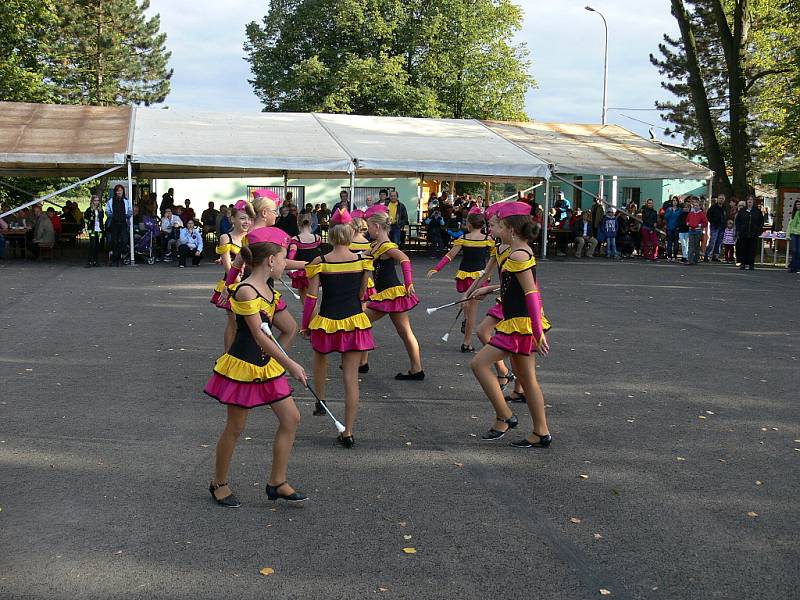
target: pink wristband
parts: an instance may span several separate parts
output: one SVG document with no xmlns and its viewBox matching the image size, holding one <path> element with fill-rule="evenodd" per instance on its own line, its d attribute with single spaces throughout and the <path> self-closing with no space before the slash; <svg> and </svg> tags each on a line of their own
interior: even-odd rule
<svg viewBox="0 0 800 600">
<path fill-rule="evenodd" d="M 445 255 L 433 269 L 434 270 L 438 272 L 448 264 L 451 260 L 449 256 Z"/>
<path fill-rule="evenodd" d="M 534 336 L 537 340 L 540 339 L 543 333 L 542 320 L 542 306 L 540 293 L 537 291 L 525 295 L 525 301 L 531 321 Z"/>
<path fill-rule="evenodd" d="M 413 284 L 413 273 L 411 264 L 410 260 L 404 260 L 401 264 L 401 268 L 403 275 L 404 284 L 406 288 L 407 288 Z"/>
<path fill-rule="evenodd" d="M 308 329 L 317 301 L 316 297 L 312 295 L 306 295 L 304 303 L 303 313 L 301 323 L 301 327 L 303 330 Z"/>
<path fill-rule="evenodd" d="M 230 285 L 236 281 L 239 276 L 241 272 L 237 267 L 231 267 L 227 274 L 225 278 L 225 284 Z"/>
</svg>

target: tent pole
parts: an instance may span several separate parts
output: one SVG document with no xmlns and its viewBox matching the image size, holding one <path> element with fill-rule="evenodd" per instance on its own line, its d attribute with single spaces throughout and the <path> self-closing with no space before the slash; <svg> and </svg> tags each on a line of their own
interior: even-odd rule
<svg viewBox="0 0 800 600">
<path fill-rule="evenodd" d="M 350 185 L 349 189 L 350 203 L 350 211 L 355 210 L 355 172 L 354 170 L 350 172 Z"/>
<path fill-rule="evenodd" d="M 617 196 L 618 198 L 618 180 L 617 176 L 612 176 L 611 197 L 611 204 L 616 207 L 618 203 Z"/>
<path fill-rule="evenodd" d="M 134 202 L 132 191 L 132 170 L 130 157 L 127 158 L 127 192 L 130 203 L 131 201 L 132 213 L 131 217 L 129 220 L 129 230 L 130 252 L 130 265 L 135 266 L 134 239 L 133 208 Z"/>
<path fill-rule="evenodd" d="M 548 178 L 545 182 L 544 200 L 543 207 L 543 218 L 541 236 L 542 243 L 541 252 L 541 258 L 544 259 L 547 255 L 547 229 L 549 218 L 549 207 L 550 185 L 550 179 Z"/>
<path fill-rule="evenodd" d="M 707 200 L 710 201 L 713 195 L 713 177 L 709 177 L 707 180 Z"/>
<path fill-rule="evenodd" d="M 286 201 L 287 194 L 288 190 L 288 173 L 287 171 L 283 171 L 283 181 L 282 198 L 281 205 L 283 205 Z"/>
<path fill-rule="evenodd" d="M 0 214 L 0 218 L 1 218 L 33 205 L 41 203 L 62 193 L 110 173 L 123 167 L 125 165 L 117 165 L 102 172 L 79 181 L 60 189 L 30 201 Z"/>
<path fill-rule="evenodd" d="M 424 174 L 419 172 L 417 183 L 418 183 L 417 188 L 418 210 L 417 211 L 417 221 L 418 223 L 422 221 L 422 214 L 423 210 L 422 206 L 423 198 L 422 200 L 423 190 L 423 186 Z"/>
</svg>

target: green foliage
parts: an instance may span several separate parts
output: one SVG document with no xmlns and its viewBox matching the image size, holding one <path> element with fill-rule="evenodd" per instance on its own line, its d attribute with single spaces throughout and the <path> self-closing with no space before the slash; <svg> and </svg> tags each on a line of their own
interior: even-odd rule
<svg viewBox="0 0 800 600">
<path fill-rule="evenodd" d="M 270 9 L 260 25 L 254 22 L 247 25 L 245 47 L 253 74 L 252 84 L 266 111 L 316 111 L 384 115 L 431 116 L 470 118 L 525 119 L 524 94 L 535 82 L 527 72 L 529 64 L 525 47 L 512 45 L 512 36 L 521 24 L 521 11 L 508 0 L 437 0 L 426 2 L 419 0 L 271 0 Z"/>
<path fill-rule="evenodd" d="M 32 2 L 28 0 L 4 0 L 0 5 L 0 101 L 47 102 L 51 100 L 51 92 L 44 80 L 43 59 L 52 40 L 52 29 L 57 21 L 54 2 L 47 0 Z"/>
</svg>

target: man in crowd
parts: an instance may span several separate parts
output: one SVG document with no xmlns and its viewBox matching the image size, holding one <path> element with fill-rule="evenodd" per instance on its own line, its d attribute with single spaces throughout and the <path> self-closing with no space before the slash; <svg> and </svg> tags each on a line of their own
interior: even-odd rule
<svg viewBox="0 0 800 600">
<path fill-rule="evenodd" d="M 301 214 L 308 214 L 311 220 L 310 224 L 312 233 L 318 234 L 319 222 L 312 203 L 307 203 L 304 208 Z"/>
<path fill-rule="evenodd" d="M 125 194 L 125 189 L 123 185 L 119 184 L 114 186 L 112 198 L 106 203 L 106 212 L 110 223 L 110 227 L 112 250 L 112 263 L 116 263 L 117 266 L 121 266 L 123 255 L 127 249 L 128 235 L 128 219 L 132 217 L 133 213 L 133 208 L 131 203 Z"/>
<path fill-rule="evenodd" d="M 439 257 L 442 253 L 444 249 L 444 235 L 445 221 L 438 206 L 433 208 L 430 215 L 424 220 L 427 230 L 427 237 L 432 253 L 433 257 Z"/>
<path fill-rule="evenodd" d="M 595 236 L 595 232 L 592 221 L 592 214 L 588 211 L 583 211 L 580 220 L 576 221 L 573 229 L 575 248 L 575 258 L 581 258 L 585 246 L 586 250 L 586 256 L 591 259 L 598 244 L 598 241 Z"/>
<path fill-rule="evenodd" d="M 190 219 L 186 223 L 186 227 L 180 231 L 180 235 L 178 244 L 179 260 L 179 268 L 185 268 L 187 257 L 191 256 L 192 265 L 196 267 L 199 266 L 203 250 L 203 243 L 202 236 L 199 231 L 195 229 L 194 220 Z"/>
<path fill-rule="evenodd" d="M 644 258 L 655 262 L 658 254 L 658 240 L 656 230 L 658 218 L 658 214 L 654 207 L 654 199 L 648 198 L 642 211 L 641 237 L 642 253 Z"/>
<path fill-rule="evenodd" d="M 705 251 L 704 262 L 708 262 L 711 259 L 716 262 L 720 262 L 719 257 L 722 245 L 723 236 L 727 221 L 727 211 L 725 207 L 725 195 L 721 194 L 712 198 L 712 203 L 707 210 L 706 214 L 710 227 L 710 232 Z"/>
<path fill-rule="evenodd" d="M 409 222 L 407 210 L 404 205 L 399 200 L 397 190 L 393 190 L 389 193 L 389 197 L 385 204 L 388 208 L 390 223 L 389 239 L 400 247 L 404 245 L 405 229 Z M 381 194 L 384 192 L 381 189 Z"/>
<path fill-rule="evenodd" d="M 188 222 L 188 220 L 195 220 L 195 214 L 194 210 L 190 207 L 191 201 L 187 198 L 184 203 L 185 208 L 182 210 L 181 217 L 184 223 Z"/>
<path fill-rule="evenodd" d="M 227 205 L 221 205 L 219 214 L 217 215 L 215 225 L 215 230 L 218 236 L 228 233 L 232 230 L 232 224 L 229 215 L 229 209 Z"/>
<path fill-rule="evenodd" d="M 52 222 L 42 210 L 42 206 L 37 204 L 33 206 L 34 223 L 30 248 L 34 258 L 39 258 L 42 246 L 53 246 L 55 242 L 55 234 Z"/>
<path fill-rule="evenodd" d="M 183 224 L 180 218 L 173 214 L 171 209 L 167 208 L 161 221 L 161 259 L 170 258 L 172 253 L 172 249 L 177 243 L 180 230 Z"/>
<path fill-rule="evenodd" d="M 220 214 L 215 208 L 214 201 L 209 201 L 207 210 L 204 210 L 201 216 L 201 220 L 205 233 L 212 233 L 216 231 L 217 216 Z"/>
<path fill-rule="evenodd" d="M 167 192 L 162 195 L 162 201 L 160 207 L 160 211 L 163 217 L 167 208 L 174 209 L 174 189 L 170 187 Z"/>
</svg>

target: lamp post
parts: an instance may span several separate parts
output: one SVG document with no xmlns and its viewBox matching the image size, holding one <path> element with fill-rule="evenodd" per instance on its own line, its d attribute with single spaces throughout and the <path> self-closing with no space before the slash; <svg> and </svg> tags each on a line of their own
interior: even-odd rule
<svg viewBox="0 0 800 600">
<path fill-rule="evenodd" d="M 607 93 L 608 71 L 608 28 L 606 19 L 601 12 L 587 5 L 584 10 L 598 14 L 603 20 L 605 36 L 604 53 L 604 66 L 603 89 L 602 111 L 601 120 L 602 125 L 607 125 Z M 612 191 L 612 204 L 616 206 L 616 186 L 617 180 L 615 175 L 613 180 Z M 599 189 L 601 198 L 605 198 L 604 185 L 604 177 L 600 173 Z"/>
</svg>

